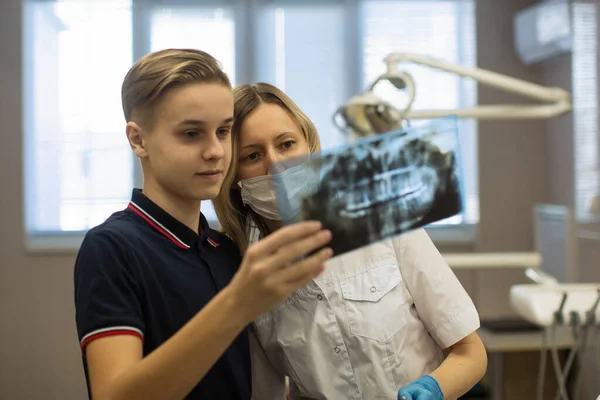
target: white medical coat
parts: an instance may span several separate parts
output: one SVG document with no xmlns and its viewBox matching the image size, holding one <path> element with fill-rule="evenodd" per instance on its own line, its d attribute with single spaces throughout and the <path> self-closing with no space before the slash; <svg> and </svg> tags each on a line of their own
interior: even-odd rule
<svg viewBox="0 0 600 400">
<path fill-rule="evenodd" d="M 436 369 L 443 360 L 443 351 L 479 328 L 479 316 L 472 301 L 424 230 L 420 229 L 389 240 L 382 241 L 331 259 L 326 263 L 324 272 L 305 287 L 296 291 L 282 304 L 253 323 L 250 336 L 252 356 L 253 400 L 279 400 L 285 397 L 285 375 L 289 376 L 293 399 L 362 400 L 396 399 L 399 388 Z"/>
</svg>

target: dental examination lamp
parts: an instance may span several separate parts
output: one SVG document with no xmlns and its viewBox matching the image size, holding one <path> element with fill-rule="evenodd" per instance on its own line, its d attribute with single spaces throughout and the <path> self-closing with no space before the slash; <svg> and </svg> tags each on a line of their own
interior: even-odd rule
<svg viewBox="0 0 600 400">
<path fill-rule="evenodd" d="M 509 120 L 548 119 L 568 113 L 571 109 L 571 97 L 569 92 L 557 87 L 547 87 L 479 68 L 465 67 L 427 56 L 411 53 L 393 53 L 385 57 L 386 71 L 381 75 L 363 92 L 355 95 L 335 111 L 333 117 L 334 125 L 344 133 L 351 133 L 358 138 L 380 134 L 402 128 L 405 121 L 416 119 L 433 119 L 453 115 L 461 118 L 483 120 Z M 411 75 L 401 69 L 400 65 L 409 63 L 421 65 L 473 79 L 479 83 L 549 104 L 526 105 L 522 104 L 509 105 L 482 105 L 471 108 L 456 109 L 416 110 L 411 109 L 417 93 L 416 84 Z M 444 255 L 449 265 L 454 269 L 493 268 L 517 268 L 539 270 L 542 258 L 538 252 L 510 253 L 448 254 Z M 396 89 L 408 91 L 408 100 L 405 106 L 401 109 L 382 99 L 373 92 L 378 83 L 385 81 L 391 83 Z"/>
<path fill-rule="evenodd" d="M 344 105 L 337 109 L 333 116 L 334 124 L 344 132 L 350 132 L 359 137 L 363 137 L 386 132 L 401 128 L 405 120 L 439 118 L 453 114 L 459 118 L 483 120 L 507 120 L 548 119 L 568 113 L 571 109 L 571 97 L 569 92 L 557 87 L 547 87 L 486 70 L 457 65 L 430 57 L 411 53 L 393 53 L 383 59 L 388 69 L 372 83 L 365 92 L 355 95 Z M 482 105 L 471 108 L 439 110 L 411 110 L 416 94 L 416 84 L 408 72 L 401 71 L 399 65 L 403 63 L 413 63 L 456 74 L 460 76 L 473 79 L 481 84 L 517 94 L 549 104 L 528 105 L 521 104 L 495 105 Z M 375 95 L 374 89 L 381 81 L 388 81 L 397 89 L 407 91 L 409 100 L 404 108 L 400 109 Z"/>
</svg>

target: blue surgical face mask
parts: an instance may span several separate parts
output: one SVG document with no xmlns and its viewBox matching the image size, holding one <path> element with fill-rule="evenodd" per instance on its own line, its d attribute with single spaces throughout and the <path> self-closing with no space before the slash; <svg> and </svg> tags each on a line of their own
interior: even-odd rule
<svg viewBox="0 0 600 400">
<path fill-rule="evenodd" d="M 280 206 L 285 207 L 284 212 L 285 215 L 297 215 L 300 211 L 303 199 L 315 191 L 318 186 L 318 176 L 307 161 L 301 164 L 287 169 L 279 174 L 262 176 L 246 179 L 238 182 L 241 192 L 242 202 L 250 207 L 258 214 L 270 220 L 282 221 Z M 286 193 L 287 199 L 277 199 L 277 191 L 276 189 L 279 184 L 279 193 Z"/>
</svg>

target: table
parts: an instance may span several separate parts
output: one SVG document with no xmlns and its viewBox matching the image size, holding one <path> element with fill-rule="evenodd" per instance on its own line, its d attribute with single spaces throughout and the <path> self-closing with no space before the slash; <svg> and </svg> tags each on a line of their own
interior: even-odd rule
<svg viewBox="0 0 600 400">
<path fill-rule="evenodd" d="M 504 354 L 508 352 L 541 351 L 542 345 L 542 331 L 494 332 L 482 327 L 478 332 L 489 355 L 488 367 L 490 371 L 491 400 L 504 400 L 503 394 L 504 378 Z M 561 350 L 570 348 L 574 342 L 572 333 L 570 329 L 566 327 L 556 327 L 555 344 Z"/>
</svg>

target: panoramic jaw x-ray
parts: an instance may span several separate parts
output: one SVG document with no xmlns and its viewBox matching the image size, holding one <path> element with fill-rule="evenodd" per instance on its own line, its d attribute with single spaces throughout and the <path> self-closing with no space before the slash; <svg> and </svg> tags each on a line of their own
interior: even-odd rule
<svg viewBox="0 0 600 400">
<path fill-rule="evenodd" d="M 341 254 L 383 239 L 462 213 L 457 120 L 454 116 L 416 126 L 362 139 L 345 146 L 273 164 L 271 170 L 281 217 L 284 224 L 308 220 L 318 220 L 334 234 L 330 245 L 336 254 Z"/>
</svg>

